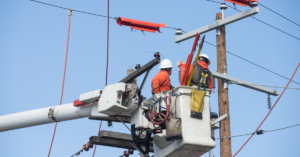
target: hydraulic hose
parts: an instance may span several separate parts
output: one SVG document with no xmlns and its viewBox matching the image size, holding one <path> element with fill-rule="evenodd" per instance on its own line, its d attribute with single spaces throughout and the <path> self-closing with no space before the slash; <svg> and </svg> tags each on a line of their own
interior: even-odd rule
<svg viewBox="0 0 300 157">
<path fill-rule="evenodd" d="M 136 124 L 132 125 L 131 126 L 131 130 L 132 138 L 139 143 L 143 143 L 149 140 L 149 136 L 147 136 L 148 134 L 148 132 L 145 138 L 141 138 L 136 135 L 135 130 L 136 132 L 135 125 Z"/>
<path fill-rule="evenodd" d="M 166 109 L 166 115 L 165 115 L 160 112 L 152 112 L 150 109 L 150 114 L 149 118 L 153 124 L 159 125 L 166 121 L 169 115 L 170 110 L 171 98 L 172 97 L 168 96 L 169 103 L 170 104 L 166 106 L 167 108 L 166 107 L 167 111 Z M 162 120 L 163 121 L 157 122 L 155 121 L 153 117 L 157 117 L 156 116 L 160 117 Z M 160 116 L 163 115 L 164 117 L 164 119 Z"/>
<path fill-rule="evenodd" d="M 148 154 L 149 152 L 149 144 L 151 137 L 151 133 L 147 133 L 145 138 L 141 138 L 136 135 L 135 130 L 136 132 L 135 125 L 136 124 L 132 125 L 131 126 L 131 132 L 133 140 L 137 148 L 144 154 Z M 145 151 L 141 148 L 141 144 L 143 143 L 147 144 L 145 146 L 145 148 L 146 146 Z"/>
</svg>

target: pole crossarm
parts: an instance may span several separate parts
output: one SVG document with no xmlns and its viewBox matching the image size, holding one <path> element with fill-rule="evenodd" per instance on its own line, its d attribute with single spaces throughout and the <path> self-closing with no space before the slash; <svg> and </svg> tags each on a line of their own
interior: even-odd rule
<svg viewBox="0 0 300 157">
<path fill-rule="evenodd" d="M 213 76 L 213 77 L 224 80 L 229 82 L 236 83 L 237 83 L 237 85 L 243 86 L 251 89 L 259 91 L 265 93 L 275 96 L 278 96 L 279 95 L 278 91 L 270 88 L 259 86 L 252 85 L 253 83 L 246 81 L 230 76 L 219 73 L 220 72 L 211 71 L 211 72 Z"/>
<path fill-rule="evenodd" d="M 248 10 L 234 15 L 229 17 L 222 20 L 218 20 L 213 23 L 197 29 L 181 35 L 174 38 L 175 43 L 178 43 L 191 38 L 195 37 L 197 33 L 203 34 L 210 31 L 218 28 L 221 26 L 227 25 L 229 24 L 237 21 L 248 17 L 256 14 L 259 13 L 259 9 L 258 7 L 254 7 L 254 8 Z"/>
</svg>

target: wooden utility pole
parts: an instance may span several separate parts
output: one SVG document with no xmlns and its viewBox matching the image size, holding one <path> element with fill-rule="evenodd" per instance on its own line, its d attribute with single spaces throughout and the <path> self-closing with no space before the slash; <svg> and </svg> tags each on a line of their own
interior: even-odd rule
<svg viewBox="0 0 300 157">
<path fill-rule="evenodd" d="M 219 131 L 220 133 L 220 149 L 221 157 L 232 157 L 231 146 L 231 138 L 222 138 L 231 136 L 230 129 L 230 118 L 229 109 L 228 90 L 227 88 L 228 87 L 224 88 L 224 81 L 220 79 L 218 79 L 218 94 L 219 114 L 220 116 L 226 113 L 228 115 L 227 118 L 220 122 L 221 123 Z M 226 51 L 226 47 L 225 30 L 225 26 L 222 26 L 218 29 L 220 29 L 220 34 L 216 36 L 217 42 L 217 71 L 222 74 L 226 73 L 227 75 L 227 70 Z M 216 16 L 216 20 L 222 20 L 222 13 L 217 13 Z"/>
</svg>

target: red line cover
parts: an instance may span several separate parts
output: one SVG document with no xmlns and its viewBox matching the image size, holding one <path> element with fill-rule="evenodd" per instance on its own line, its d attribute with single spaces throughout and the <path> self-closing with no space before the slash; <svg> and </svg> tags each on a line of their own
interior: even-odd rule
<svg viewBox="0 0 300 157">
<path fill-rule="evenodd" d="M 121 26 L 123 25 L 126 26 L 130 26 L 130 28 L 139 30 L 151 32 L 156 33 L 156 31 L 160 32 L 160 27 L 162 27 L 166 28 L 166 25 L 162 23 L 156 24 L 158 23 L 154 23 L 142 21 L 131 19 L 120 17 L 117 20 L 117 24 Z"/>
<path fill-rule="evenodd" d="M 255 1 L 258 2 L 258 0 L 225 0 L 225 1 L 233 3 L 240 5 L 245 6 L 249 5 L 251 1 Z"/>
</svg>

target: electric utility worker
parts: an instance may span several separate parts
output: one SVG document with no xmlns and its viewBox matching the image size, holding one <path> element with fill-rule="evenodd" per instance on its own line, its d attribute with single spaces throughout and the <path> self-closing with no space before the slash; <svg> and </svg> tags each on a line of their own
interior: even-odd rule
<svg viewBox="0 0 300 157">
<path fill-rule="evenodd" d="M 152 92 L 155 94 L 157 94 L 164 91 L 170 91 L 171 87 L 170 79 L 169 77 L 171 74 L 173 65 L 169 59 L 164 59 L 161 63 L 159 68 L 162 70 L 156 75 L 154 77 L 152 80 L 151 84 L 152 88 Z"/>
<path fill-rule="evenodd" d="M 210 61 L 208 55 L 204 54 L 200 54 L 199 57 L 198 62 L 191 65 L 189 70 L 188 77 L 190 77 L 193 67 L 194 65 L 195 67 L 195 68 L 191 81 L 190 86 L 198 86 L 200 83 L 200 87 L 203 88 L 207 88 L 212 89 L 212 85 L 213 79 L 211 72 L 209 70 L 208 65 L 210 65 Z"/>
</svg>

